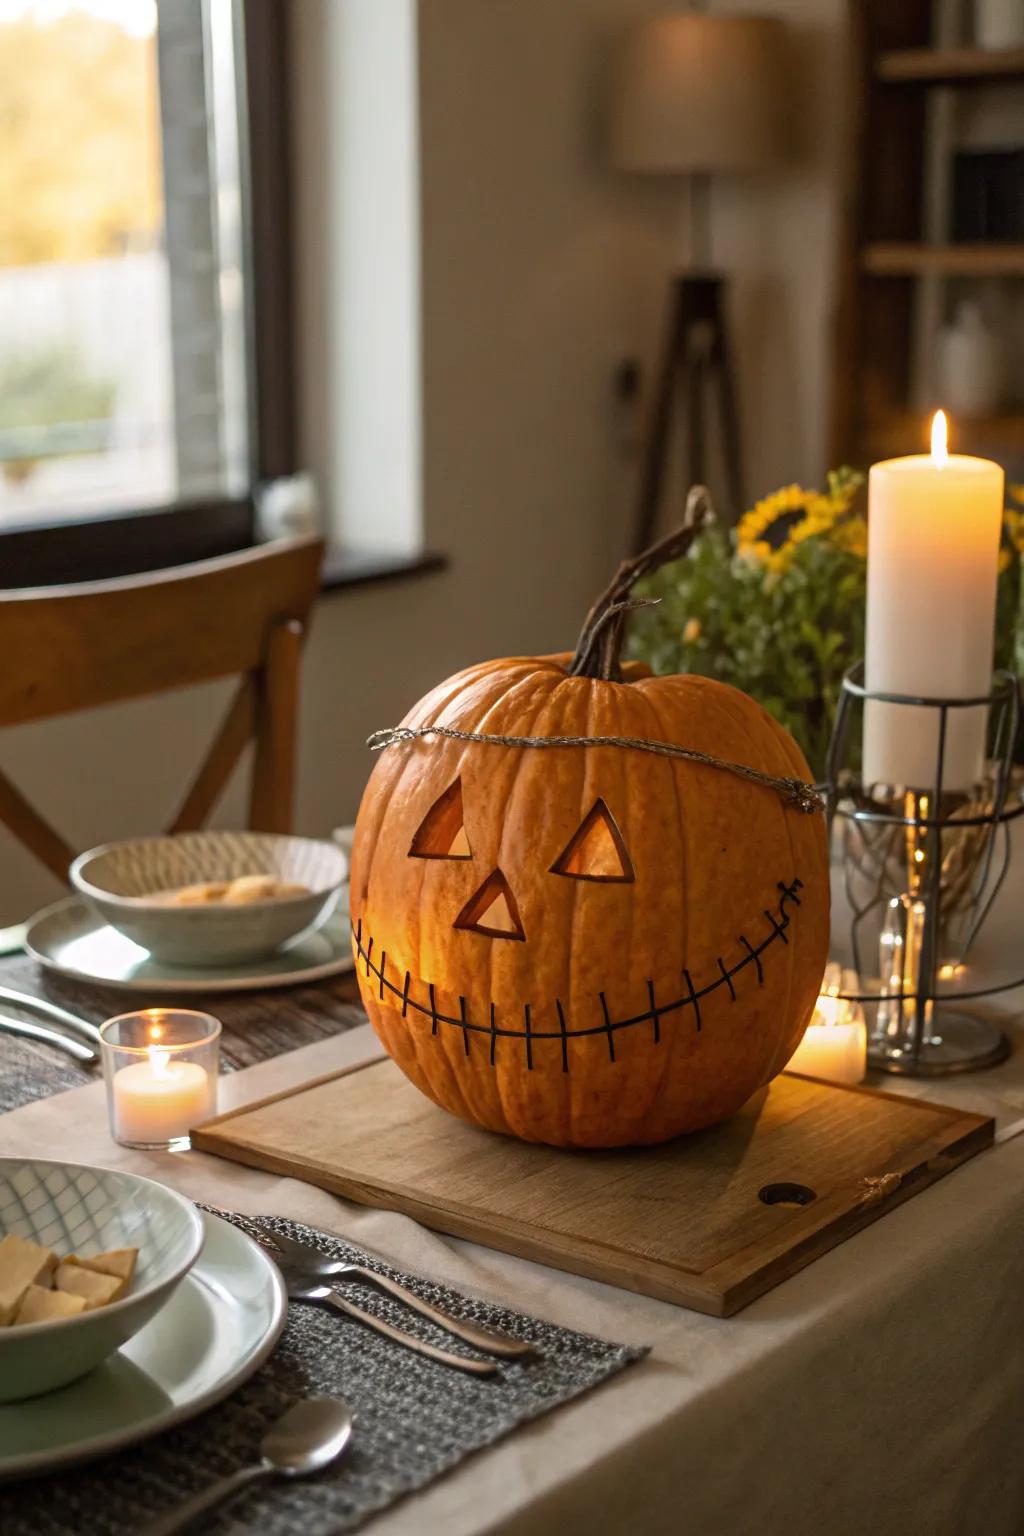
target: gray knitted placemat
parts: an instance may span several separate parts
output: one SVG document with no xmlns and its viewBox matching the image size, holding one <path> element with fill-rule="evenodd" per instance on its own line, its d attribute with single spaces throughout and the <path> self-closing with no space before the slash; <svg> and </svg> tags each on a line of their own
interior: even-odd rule
<svg viewBox="0 0 1024 1536">
<path fill-rule="evenodd" d="M 316 1394 L 343 1396 L 354 1410 L 356 1425 L 351 1450 L 335 1470 L 309 1482 L 263 1484 L 201 1524 L 205 1535 L 258 1531 L 261 1536 L 327 1536 L 348 1531 L 515 1429 L 595 1386 L 646 1354 L 647 1350 L 604 1342 L 399 1271 L 338 1238 L 279 1217 L 252 1218 L 216 1211 L 248 1233 L 275 1229 L 315 1245 L 333 1257 L 355 1261 L 394 1277 L 451 1312 L 535 1342 L 538 1356 L 520 1363 L 503 1363 L 498 1377 L 475 1378 L 413 1354 L 358 1323 L 316 1305 L 291 1304 L 286 1332 L 271 1359 L 230 1399 L 194 1421 L 131 1450 L 84 1468 L 0 1489 L 0 1531 L 9 1536 L 141 1536 L 147 1520 L 196 1489 L 250 1462 L 266 1427 L 299 1398 Z M 408 1308 L 367 1286 L 350 1285 L 346 1293 L 388 1321 L 455 1352 L 474 1352 Z"/>
</svg>

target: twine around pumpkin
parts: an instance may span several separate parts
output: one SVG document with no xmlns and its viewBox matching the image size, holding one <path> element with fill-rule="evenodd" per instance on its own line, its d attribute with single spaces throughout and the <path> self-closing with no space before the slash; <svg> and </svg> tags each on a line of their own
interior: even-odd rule
<svg viewBox="0 0 1024 1536">
<path fill-rule="evenodd" d="M 824 801 L 813 786 L 798 778 L 770 775 L 754 768 L 672 743 L 625 736 L 524 736 L 473 732 L 439 724 L 417 727 L 401 726 L 376 731 L 367 740 L 368 747 L 375 752 L 394 745 L 435 736 L 469 743 L 519 748 L 566 748 L 613 747 L 642 751 L 661 756 L 681 759 L 726 772 L 774 791 L 789 805 L 807 815 L 824 811 Z"/>
</svg>

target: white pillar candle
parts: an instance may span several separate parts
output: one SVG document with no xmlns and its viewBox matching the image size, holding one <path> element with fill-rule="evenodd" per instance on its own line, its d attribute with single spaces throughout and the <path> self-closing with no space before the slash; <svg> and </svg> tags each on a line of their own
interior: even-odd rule
<svg viewBox="0 0 1024 1536">
<path fill-rule="evenodd" d="M 174 1059 L 168 1051 L 154 1046 L 149 1048 L 147 1059 L 118 1070 L 113 1077 L 112 1088 L 115 1135 L 123 1142 L 160 1144 L 186 1136 L 190 1128 L 211 1117 L 216 1111 L 215 1080 L 200 1064 Z"/>
<path fill-rule="evenodd" d="M 991 686 L 997 575 L 1004 495 L 1002 467 L 988 460 L 946 453 L 944 415 L 939 411 L 933 424 L 932 453 L 891 460 L 871 466 L 869 493 L 865 683 L 868 690 L 941 699 L 987 695 Z M 868 701 L 865 708 L 863 782 L 930 791 L 935 785 L 940 711 Z M 984 766 L 987 708 L 949 710 L 942 783 L 946 789 L 967 790 L 981 778 Z"/>
<path fill-rule="evenodd" d="M 819 997 L 814 1014 L 796 1051 L 787 1065 L 787 1070 L 844 1084 L 858 1084 L 864 1077 L 866 1065 L 866 1027 L 862 1008 L 825 992 Z"/>
</svg>

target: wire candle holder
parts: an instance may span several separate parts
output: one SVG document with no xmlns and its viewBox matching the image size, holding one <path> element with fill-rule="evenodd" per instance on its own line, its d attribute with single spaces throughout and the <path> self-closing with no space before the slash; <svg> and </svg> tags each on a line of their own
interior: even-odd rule
<svg viewBox="0 0 1024 1536">
<path fill-rule="evenodd" d="M 1019 681 L 1011 673 L 997 672 L 988 695 L 941 699 L 867 690 L 861 661 L 844 676 L 828 757 L 826 791 L 832 848 L 837 850 L 842 893 L 850 914 L 848 935 L 833 936 L 857 979 L 858 990 L 843 989 L 846 1000 L 869 1005 L 868 1062 L 876 1069 L 913 1076 L 936 1076 L 996 1065 L 1009 1054 L 1009 1039 L 996 1025 L 959 1006 L 1024 984 L 1024 965 L 1007 975 L 1005 954 L 985 955 L 981 937 L 987 932 L 1012 859 L 1011 823 L 1024 812 L 1021 776 L 1013 766 L 1020 725 Z M 858 767 L 861 734 L 855 723 L 870 702 L 932 712 L 936 722 L 935 770 L 929 786 L 864 785 Z M 950 722 L 958 711 L 986 709 L 990 749 L 982 781 L 967 790 L 949 790 L 944 782 Z"/>
</svg>

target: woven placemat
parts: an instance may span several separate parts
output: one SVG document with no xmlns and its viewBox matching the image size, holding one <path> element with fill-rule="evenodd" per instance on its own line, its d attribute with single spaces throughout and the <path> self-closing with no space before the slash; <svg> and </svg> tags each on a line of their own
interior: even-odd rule
<svg viewBox="0 0 1024 1536">
<path fill-rule="evenodd" d="M 343 1396 L 354 1410 L 356 1427 L 351 1450 L 337 1468 L 310 1482 L 262 1484 L 201 1526 L 205 1534 L 256 1531 L 265 1536 L 327 1536 L 347 1532 L 527 1422 L 591 1389 L 647 1353 L 644 1349 L 609 1343 L 397 1271 L 343 1240 L 283 1218 L 252 1218 L 216 1211 L 249 1234 L 276 1230 L 314 1244 L 332 1257 L 354 1261 L 390 1275 L 451 1312 L 535 1343 L 538 1355 L 521 1363 L 503 1363 L 497 1378 L 478 1379 L 415 1355 L 356 1322 L 314 1305 L 292 1304 L 283 1339 L 267 1364 L 229 1400 L 194 1421 L 144 1445 L 88 1467 L 0 1489 L 0 1531 L 13 1536 L 141 1536 L 147 1520 L 196 1489 L 252 1461 L 264 1430 L 297 1399 L 316 1394 Z M 350 1286 L 345 1293 L 394 1324 L 455 1352 L 474 1353 L 424 1318 L 369 1286 Z"/>
</svg>

